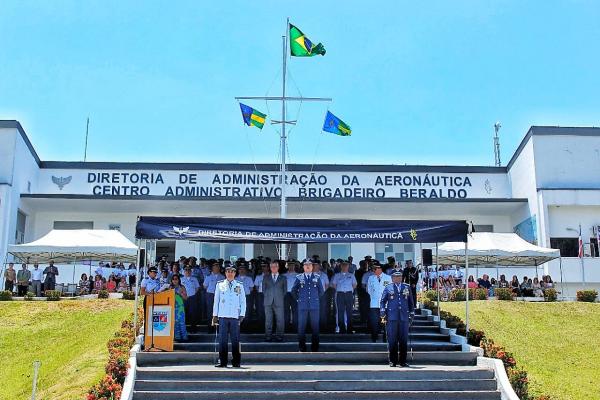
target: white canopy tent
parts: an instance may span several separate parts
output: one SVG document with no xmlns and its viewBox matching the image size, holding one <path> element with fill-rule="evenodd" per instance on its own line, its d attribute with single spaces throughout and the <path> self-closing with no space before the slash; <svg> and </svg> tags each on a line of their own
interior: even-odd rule
<svg viewBox="0 0 600 400">
<path fill-rule="evenodd" d="M 514 233 L 498 233 L 476 232 L 468 236 L 468 255 L 469 265 L 478 265 L 524 267 L 538 266 L 552 260 L 560 257 L 560 251 L 556 249 L 550 249 L 534 245 L 526 241 Z M 440 245 L 434 260 L 437 265 L 449 264 L 454 265 L 465 265 L 465 247 L 463 242 L 447 242 Z"/>
<path fill-rule="evenodd" d="M 94 261 L 113 261 L 136 262 L 138 247 L 117 230 L 83 230 L 53 230 L 38 240 L 28 243 L 8 246 L 8 253 L 14 256 L 16 261 L 32 263 L 47 263 L 51 260 L 58 264 L 63 263 L 70 263 L 77 260 Z"/>
<path fill-rule="evenodd" d="M 433 262 L 437 265 L 465 265 L 465 289 L 468 288 L 469 265 L 505 266 L 516 267 L 535 267 L 537 273 L 537 266 L 560 257 L 560 250 L 540 247 L 532 244 L 524 240 L 515 233 L 504 233 L 474 232 L 468 236 L 468 242 L 447 242 L 437 246 Z M 466 331 L 469 332 L 469 293 L 466 289 Z M 438 311 L 439 309 L 439 291 L 438 293 Z"/>
</svg>

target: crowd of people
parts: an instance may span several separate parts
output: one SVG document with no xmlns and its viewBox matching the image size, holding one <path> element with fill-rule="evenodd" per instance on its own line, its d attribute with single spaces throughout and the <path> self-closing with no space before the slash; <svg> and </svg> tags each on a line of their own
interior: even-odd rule
<svg viewBox="0 0 600 400">
<path fill-rule="evenodd" d="M 483 274 L 483 276 L 477 279 L 471 274 L 467 279 L 467 284 L 468 288 L 478 288 L 487 289 L 489 297 L 494 297 L 495 289 L 500 288 L 504 288 L 511 289 L 514 295 L 520 297 L 543 297 L 544 290 L 555 288 L 554 283 L 550 275 L 542 275 L 541 280 L 537 277 L 530 278 L 526 276 L 520 281 L 516 275 L 513 275 L 511 281 L 507 281 L 504 274 L 500 275 L 498 279 L 494 278 L 490 278 L 488 274 Z M 448 266 L 441 266 L 437 271 L 433 270 L 425 270 L 423 274 L 423 285 L 425 289 L 440 290 L 440 297 L 444 300 L 448 298 L 453 289 L 464 288 L 464 276 L 462 270 Z"/>
<path fill-rule="evenodd" d="M 266 330 L 266 341 L 281 341 L 284 332 L 297 332 L 299 321 L 298 300 L 294 298 L 293 289 L 299 275 L 303 273 L 304 263 L 297 261 L 283 261 L 260 257 L 250 260 L 240 259 L 236 261 L 182 257 L 176 261 L 169 262 L 163 256 L 148 272 L 148 277 L 141 282 L 142 294 L 174 288 L 181 299 L 181 310 L 175 314 L 185 319 L 185 323 L 177 324 L 176 339 L 185 340 L 187 336 L 186 324 L 192 332 L 197 331 L 199 325 L 207 324 L 208 333 L 215 329 L 210 323 L 213 318 L 214 299 L 217 283 L 225 279 L 224 272 L 232 265 L 236 270 L 235 280 L 242 284 L 246 305 L 241 330 L 247 332 L 253 323 Z M 367 255 L 357 266 L 351 256 L 346 260 L 338 259 L 322 260 L 315 255 L 308 259 L 312 265 L 312 273 L 318 276 L 322 291 L 319 304 L 319 319 L 320 332 L 353 333 L 353 314 L 356 309 L 359 320 L 375 330 L 379 331 L 379 303 L 382 287 L 392 281 L 390 277 L 394 272 L 401 273 L 404 281 L 410 285 L 415 299 L 419 273 L 411 259 L 402 266 L 391 256 L 385 265 Z M 150 282 L 153 288 L 148 288 Z M 373 333 L 375 341 L 377 336 Z"/>
<path fill-rule="evenodd" d="M 110 293 L 121 293 L 134 290 L 135 288 L 137 270 L 135 264 L 130 264 L 127 269 L 124 264 L 115 262 L 111 264 L 107 263 L 100 263 L 94 271 L 94 276 L 83 273 L 81 276 L 77 286 L 77 294 L 82 295 L 95 294 L 102 290 L 106 290 Z"/>
<path fill-rule="evenodd" d="M 30 270 L 27 264 L 23 263 L 18 271 L 15 270 L 14 263 L 9 263 L 4 273 L 4 290 L 14 293 L 16 287 L 18 296 L 25 296 L 28 292 L 32 292 L 39 298 L 45 290 L 55 290 L 56 278 L 59 274 L 58 269 L 51 260 L 49 264 L 44 270 L 40 269 L 38 264 L 34 264 L 32 269 Z"/>
</svg>

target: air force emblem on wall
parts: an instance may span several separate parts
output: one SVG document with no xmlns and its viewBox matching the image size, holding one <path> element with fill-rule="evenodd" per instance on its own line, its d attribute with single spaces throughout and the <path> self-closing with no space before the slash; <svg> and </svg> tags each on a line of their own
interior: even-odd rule
<svg viewBox="0 0 600 400">
<path fill-rule="evenodd" d="M 52 182 L 58 186 L 60 190 L 62 190 L 64 186 L 65 186 L 71 182 L 72 178 L 72 176 L 64 177 L 60 177 L 52 176 Z"/>
<path fill-rule="evenodd" d="M 486 192 L 488 195 L 491 194 L 493 189 L 491 184 L 489 180 L 490 179 L 486 179 L 485 183 L 484 184 L 484 188 Z"/>
</svg>

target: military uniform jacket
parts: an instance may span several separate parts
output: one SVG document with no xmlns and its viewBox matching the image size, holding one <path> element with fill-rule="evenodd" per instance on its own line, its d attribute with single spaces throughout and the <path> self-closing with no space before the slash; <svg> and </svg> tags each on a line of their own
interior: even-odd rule
<svg viewBox="0 0 600 400">
<path fill-rule="evenodd" d="M 245 315 L 246 311 L 246 300 L 244 288 L 241 282 L 234 280 L 230 282 L 226 279 L 216 283 L 213 311 L 213 316 L 216 316 L 226 318 L 238 318 Z"/>
<path fill-rule="evenodd" d="M 397 285 L 393 283 L 387 285 L 383 291 L 380 303 L 380 316 L 385 316 L 388 321 L 392 321 L 396 320 L 405 321 L 409 321 L 409 313 L 414 312 L 414 302 L 412 296 L 412 292 L 409 285 L 404 283 Z"/>
<path fill-rule="evenodd" d="M 382 295 L 383 291 L 388 285 L 392 284 L 392 280 L 390 276 L 383 273 L 378 277 L 375 275 L 371 275 L 368 280 L 367 287 L 367 291 L 370 297 L 370 308 L 379 308 Z"/>
<path fill-rule="evenodd" d="M 304 273 L 297 276 L 291 291 L 292 296 L 298 301 L 298 310 L 312 310 L 319 309 L 319 298 L 324 292 L 323 287 L 319 275 L 312 273 L 307 276 Z"/>
</svg>

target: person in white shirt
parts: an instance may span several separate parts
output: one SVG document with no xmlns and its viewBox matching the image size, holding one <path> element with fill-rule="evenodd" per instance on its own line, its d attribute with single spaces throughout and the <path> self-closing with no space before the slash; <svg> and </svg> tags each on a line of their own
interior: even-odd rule
<svg viewBox="0 0 600 400">
<path fill-rule="evenodd" d="M 206 277 L 204 281 L 203 285 L 206 290 L 206 308 L 208 316 L 208 320 L 211 321 L 213 316 L 212 312 L 214 303 L 215 289 L 218 282 L 226 278 L 219 272 L 221 271 L 219 262 L 215 261 L 212 265 L 212 269 L 211 274 Z M 212 329 L 210 322 L 208 325 L 208 332 L 211 333 Z"/>
<path fill-rule="evenodd" d="M 34 264 L 34 268 L 31 272 L 32 286 L 37 298 L 41 296 L 41 291 L 43 275 L 43 271 L 39 269 L 39 265 L 38 264 Z"/>
<path fill-rule="evenodd" d="M 228 341 L 231 340 L 232 354 L 232 366 L 239 368 L 241 361 L 241 356 L 239 338 L 239 329 L 240 325 L 243 321 L 246 310 L 246 299 L 243 284 L 235 280 L 236 267 L 229 264 L 226 268 L 226 279 L 218 282 L 215 289 L 214 302 L 212 313 L 212 324 L 219 326 L 219 363 L 215 366 L 222 368 L 227 366 L 228 358 Z"/>
<path fill-rule="evenodd" d="M 385 287 L 392 282 L 391 276 L 383 273 L 381 265 L 374 265 L 374 274 L 368 278 L 367 291 L 370 297 L 370 303 L 369 316 L 372 342 L 376 342 L 381 329 L 380 316 L 380 303 L 382 294 Z"/>
</svg>

